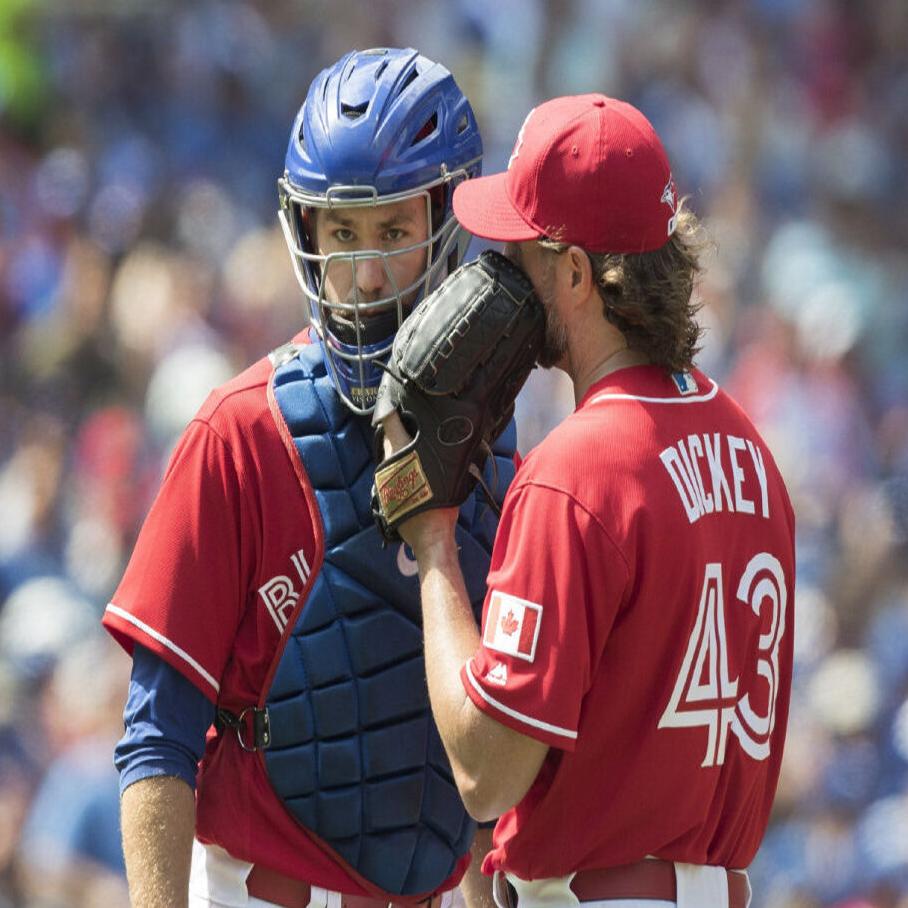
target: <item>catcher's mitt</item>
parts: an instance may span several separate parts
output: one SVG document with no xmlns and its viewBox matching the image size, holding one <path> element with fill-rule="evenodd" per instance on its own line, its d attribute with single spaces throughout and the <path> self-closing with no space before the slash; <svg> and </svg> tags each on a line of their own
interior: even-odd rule
<svg viewBox="0 0 908 908">
<path fill-rule="evenodd" d="M 511 419 L 516 397 L 533 367 L 544 342 L 545 320 L 543 308 L 527 275 L 500 253 L 489 251 L 454 272 L 408 316 L 398 332 L 379 390 L 372 421 L 376 429 L 376 456 L 381 461 L 383 440 L 382 421 L 396 408 L 413 441 L 379 464 L 374 478 L 372 511 L 386 539 L 397 539 L 396 527 L 406 519 L 428 508 L 460 506 L 481 476 L 481 468 L 490 446 Z"/>
</svg>

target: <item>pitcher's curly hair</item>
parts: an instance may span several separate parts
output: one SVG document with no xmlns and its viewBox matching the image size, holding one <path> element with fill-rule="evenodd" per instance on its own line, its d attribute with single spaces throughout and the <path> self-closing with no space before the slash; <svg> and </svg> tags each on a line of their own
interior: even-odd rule
<svg viewBox="0 0 908 908">
<path fill-rule="evenodd" d="M 587 253 L 603 304 L 604 317 L 623 333 L 630 348 L 645 353 L 651 362 L 671 372 L 682 372 L 690 369 L 698 352 L 702 330 L 695 317 L 700 306 L 692 300 L 694 281 L 701 270 L 700 257 L 709 242 L 696 215 L 684 207 L 686 199 L 682 199 L 678 206 L 676 228 L 669 240 L 657 250 L 638 254 Z M 561 254 L 570 246 L 551 238 L 543 238 L 539 244 L 553 253 Z"/>
</svg>

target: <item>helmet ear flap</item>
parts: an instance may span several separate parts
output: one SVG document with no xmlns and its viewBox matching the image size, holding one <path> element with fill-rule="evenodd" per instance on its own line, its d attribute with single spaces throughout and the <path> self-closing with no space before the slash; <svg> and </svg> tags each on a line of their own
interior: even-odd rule
<svg viewBox="0 0 908 908">
<path fill-rule="evenodd" d="M 297 211 L 296 219 L 299 238 L 302 248 L 312 252 L 316 251 L 317 247 L 315 233 L 315 226 L 314 210 L 298 204 L 295 207 Z"/>
<path fill-rule="evenodd" d="M 307 298 L 310 321 L 318 326 L 321 320 L 317 305 L 318 289 L 321 285 L 322 271 L 320 262 L 315 252 L 315 226 L 312 209 L 294 197 L 287 187 L 284 179 L 278 182 L 280 207 L 279 218 L 290 253 L 292 265 L 297 279 Z"/>
<path fill-rule="evenodd" d="M 432 188 L 429 192 L 430 198 L 430 212 L 431 218 L 430 231 L 433 235 L 439 231 L 445 221 L 446 213 L 449 209 L 451 192 L 450 187 L 446 184 L 442 184 Z"/>
<path fill-rule="evenodd" d="M 302 205 L 298 202 L 290 201 L 292 226 L 299 248 L 307 252 L 313 253 L 317 251 L 315 228 L 315 210 Z M 320 267 L 316 261 L 307 261 L 307 266 L 312 272 L 317 284 L 320 277 Z"/>
</svg>

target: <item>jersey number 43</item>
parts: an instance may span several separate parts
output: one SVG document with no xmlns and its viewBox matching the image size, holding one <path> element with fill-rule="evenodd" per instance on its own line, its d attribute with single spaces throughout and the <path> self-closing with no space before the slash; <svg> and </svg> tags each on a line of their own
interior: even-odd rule
<svg viewBox="0 0 908 908">
<path fill-rule="evenodd" d="M 706 752 L 701 765 L 706 767 L 724 764 L 729 729 L 735 735 L 744 751 L 755 760 L 765 760 L 770 754 L 770 737 L 774 727 L 776 702 L 779 686 L 779 646 L 786 627 L 787 587 L 780 562 L 769 553 L 760 553 L 750 560 L 737 586 L 736 601 L 759 617 L 764 606 L 770 609 L 768 629 L 758 639 L 756 674 L 768 687 L 764 701 L 767 705 L 765 715 L 755 711 L 747 692 L 739 693 L 739 678 L 730 679 L 726 631 L 723 569 L 720 563 L 707 563 L 696 618 L 681 668 L 668 704 L 659 722 L 658 728 L 672 728 L 705 726 L 707 730 Z"/>
</svg>

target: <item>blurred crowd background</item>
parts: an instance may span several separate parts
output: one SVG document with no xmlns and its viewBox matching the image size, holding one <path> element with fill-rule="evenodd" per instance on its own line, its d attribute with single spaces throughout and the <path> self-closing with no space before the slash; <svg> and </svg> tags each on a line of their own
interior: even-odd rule
<svg viewBox="0 0 908 908">
<path fill-rule="evenodd" d="M 293 116 L 313 75 L 351 48 L 412 45 L 451 68 L 476 109 L 485 139 L 487 172 L 502 169 L 529 107 L 554 94 L 596 90 L 628 99 L 643 109 L 666 141 L 678 184 L 715 239 L 699 290 L 708 336 L 699 362 L 741 401 L 767 438 L 789 483 L 798 516 L 796 672 L 786 760 L 772 825 L 752 871 L 756 908 L 906 908 L 908 904 L 908 109 L 908 4 L 903 0 L 370 0 L 157 0 L 0 0 L 0 907 L 94 908 L 127 905 L 117 823 L 117 784 L 110 753 L 119 734 L 129 661 L 99 630 L 99 617 L 119 578 L 176 437 L 210 389 L 293 335 L 306 318 L 276 219 L 276 185 Z M 535 374 L 519 403 L 521 447 L 530 447 L 573 406 L 569 388 L 557 376 Z"/>
</svg>

